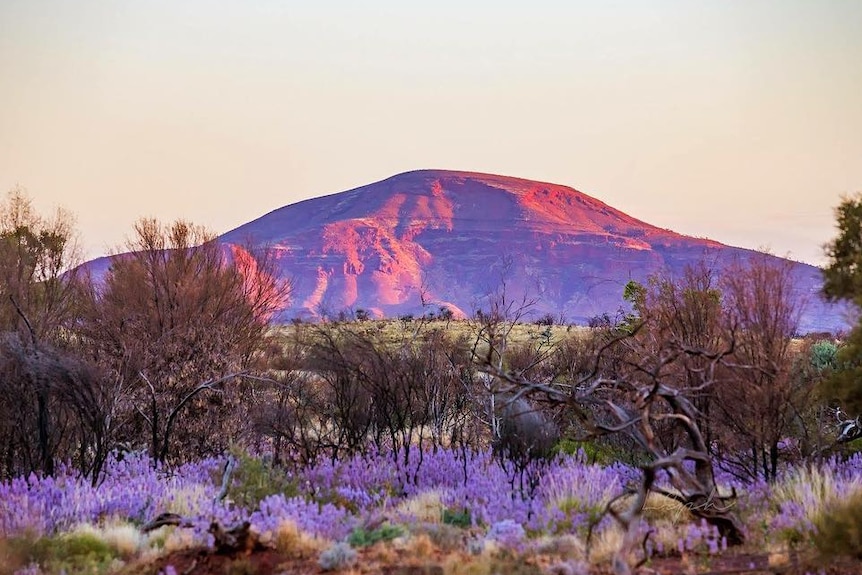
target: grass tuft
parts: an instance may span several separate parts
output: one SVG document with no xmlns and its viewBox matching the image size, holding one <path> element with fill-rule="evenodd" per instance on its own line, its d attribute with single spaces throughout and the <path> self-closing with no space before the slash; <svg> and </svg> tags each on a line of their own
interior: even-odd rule
<svg viewBox="0 0 862 575">
<path fill-rule="evenodd" d="M 444 493 L 436 490 L 428 490 L 405 500 L 396 507 L 395 511 L 396 515 L 410 516 L 423 523 L 438 523 L 445 520 L 445 507 L 443 504 Z"/>
<path fill-rule="evenodd" d="M 849 557 L 862 560 L 862 491 L 856 491 L 848 499 L 831 502 L 815 520 L 816 530 L 814 541 L 816 546 L 820 553 L 827 557 Z"/>
<path fill-rule="evenodd" d="M 306 559 L 318 554 L 322 551 L 325 546 L 325 542 L 321 539 L 315 538 L 304 532 L 291 520 L 284 520 L 278 526 L 274 534 L 273 541 L 276 549 L 292 558 L 299 559 Z"/>
<path fill-rule="evenodd" d="M 34 538 L 25 536 L 6 540 L 0 550 L 0 575 L 10 575 L 23 568 L 36 569 L 49 573 L 65 573 L 69 575 L 98 575 L 106 573 L 116 566 L 118 553 L 97 534 L 84 530 L 51 537 Z"/>
</svg>

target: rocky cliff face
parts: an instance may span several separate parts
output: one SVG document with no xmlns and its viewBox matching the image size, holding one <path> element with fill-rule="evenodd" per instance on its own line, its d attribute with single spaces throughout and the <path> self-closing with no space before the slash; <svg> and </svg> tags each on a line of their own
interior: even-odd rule
<svg viewBox="0 0 862 575">
<path fill-rule="evenodd" d="M 427 170 L 401 174 L 360 188 L 283 207 L 223 235 L 220 239 L 235 250 L 248 244 L 273 250 L 281 273 L 294 279 L 295 292 L 282 317 L 288 319 L 362 308 L 375 315 L 389 317 L 409 313 L 433 311 L 444 305 L 459 315 L 471 315 L 476 309 L 488 309 L 489 299 L 505 282 L 507 297 L 518 301 L 524 296 L 537 302 L 530 308 L 535 315 L 551 314 L 575 322 L 586 322 L 590 317 L 620 309 L 623 286 L 631 279 L 642 281 L 657 271 L 681 272 L 687 264 L 703 259 L 718 270 L 737 258 L 750 256 L 751 252 L 709 240 L 688 237 L 647 224 L 569 187 L 514 178 L 466 172 Z M 807 301 L 801 328 L 809 332 L 844 327 L 845 320 L 839 309 L 819 299 L 820 275 L 816 267 L 795 263 L 799 299 Z"/>
</svg>

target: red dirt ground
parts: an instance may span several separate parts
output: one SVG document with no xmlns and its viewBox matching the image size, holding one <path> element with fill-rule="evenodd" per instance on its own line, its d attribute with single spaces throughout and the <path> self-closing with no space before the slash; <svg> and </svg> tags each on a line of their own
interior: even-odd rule
<svg viewBox="0 0 862 575">
<path fill-rule="evenodd" d="M 655 559 L 635 571 L 641 575 L 732 575 L 803 575 L 807 573 L 830 575 L 862 575 L 862 562 L 849 560 L 823 563 L 814 558 L 793 557 L 777 561 L 764 554 L 727 554 L 723 555 L 661 558 Z M 300 575 L 324 573 L 317 563 L 317 557 L 295 558 L 273 550 L 267 550 L 238 555 L 220 555 L 201 550 L 187 550 L 166 556 L 145 565 L 131 565 L 128 573 L 138 575 L 160 575 L 170 564 L 178 575 Z M 417 575 L 443 575 L 445 562 L 453 559 L 438 552 L 422 558 L 410 557 L 406 552 L 377 546 L 370 549 L 361 550 L 359 558 L 354 567 L 340 572 L 356 574 Z M 498 564 L 494 570 L 499 573 L 516 572 L 520 574 L 541 573 L 553 562 L 546 557 L 529 557 L 506 565 Z M 609 569 L 598 569 L 593 572 L 599 575 L 610 573 Z M 462 562 L 468 562 L 469 558 L 465 555 Z"/>
</svg>

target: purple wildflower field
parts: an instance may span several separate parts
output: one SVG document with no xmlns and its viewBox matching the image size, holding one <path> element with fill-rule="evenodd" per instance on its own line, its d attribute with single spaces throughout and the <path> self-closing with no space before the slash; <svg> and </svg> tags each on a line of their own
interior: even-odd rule
<svg viewBox="0 0 862 575">
<path fill-rule="evenodd" d="M 524 474 L 535 480 L 525 482 L 515 467 L 494 457 L 490 451 L 466 452 L 442 449 L 424 452 L 412 449 L 410 453 L 382 453 L 336 461 L 322 461 L 288 477 L 299 492 L 291 496 L 276 494 L 265 497 L 255 509 L 242 509 L 230 500 L 216 501 L 224 460 L 210 459 L 169 469 L 155 465 L 144 455 L 110 462 L 103 480 L 95 487 L 66 467 L 53 477 L 26 476 L 0 484 L 0 538 L 56 536 L 84 524 L 99 525 L 112 520 L 139 526 L 163 512 L 176 512 L 191 520 L 193 527 L 189 530 L 196 545 L 212 544 L 206 529 L 212 520 L 228 525 L 248 518 L 260 534 L 273 533 L 287 520 L 309 535 L 331 541 L 343 541 L 354 531 L 378 516 L 406 529 L 429 518 L 411 514 L 409 502 L 434 493 L 440 509 L 461 514 L 471 535 L 522 552 L 553 536 L 575 536 L 584 541 L 591 521 L 595 521 L 594 538 L 615 529 L 614 520 L 601 514 L 608 502 L 638 480 L 639 469 L 620 464 L 604 466 L 585 463 L 583 456 L 560 456 Z M 717 483 L 725 490 L 737 489 L 738 512 L 746 526 L 749 541 L 758 546 L 811 540 L 816 516 L 828 501 L 845 498 L 862 490 L 862 457 L 856 456 L 844 461 L 832 460 L 817 468 L 788 468 L 776 483 L 745 484 L 720 474 Z M 648 549 L 657 554 L 696 552 L 714 554 L 727 549 L 712 527 L 664 517 L 654 523 L 655 535 L 649 540 Z"/>
</svg>

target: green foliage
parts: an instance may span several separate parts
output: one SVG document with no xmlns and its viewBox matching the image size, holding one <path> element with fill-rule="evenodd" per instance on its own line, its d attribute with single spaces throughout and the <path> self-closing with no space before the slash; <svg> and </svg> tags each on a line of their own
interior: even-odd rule
<svg viewBox="0 0 862 575">
<path fill-rule="evenodd" d="M 455 510 L 447 508 L 443 510 L 442 517 L 442 523 L 465 529 L 472 527 L 472 517 L 468 509 Z"/>
<path fill-rule="evenodd" d="M 825 248 L 830 262 L 823 270 L 823 292 L 829 299 L 849 301 L 862 308 L 862 193 L 851 197 L 845 197 L 835 211 L 838 234 Z M 826 382 L 822 390 L 826 398 L 838 402 L 844 411 L 853 416 L 862 414 L 862 386 L 859 382 L 862 375 L 862 324 L 856 324 L 847 341 L 837 353 L 838 368 Z"/>
<path fill-rule="evenodd" d="M 627 333 L 632 332 L 645 314 L 646 297 L 647 293 L 646 287 L 642 284 L 631 279 L 624 287 L 623 295 L 623 299 L 631 304 L 633 312 L 625 314 L 618 327 L 622 332 Z"/>
<path fill-rule="evenodd" d="M 852 417 L 862 414 L 862 371 L 862 325 L 853 329 L 845 343 L 838 350 L 836 356 L 836 367 L 820 386 L 820 391 L 823 398 L 840 406 L 842 410 Z"/>
<path fill-rule="evenodd" d="M 827 557 L 834 557 L 841 556 L 862 559 L 862 491 L 857 491 L 847 499 L 831 505 L 815 522 L 817 530 L 814 537 L 815 544 L 820 552 Z"/>
<path fill-rule="evenodd" d="M 811 366 L 819 373 L 837 368 L 838 362 L 838 347 L 833 341 L 823 340 L 815 343 L 811 346 L 809 359 Z"/>
<path fill-rule="evenodd" d="M 582 456 L 587 464 L 610 465 L 616 463 L 624 463 L 632 465 L 639 465 L 645 463 L 644 458 L 639 457 L 637 453 L 597 441 L 581 441 L 565 438 L 559 441 L 553 449 L 554 453 L 572 456 Z"/>
<path fill-rule="evenodd" d="M 392 540 L 404 534 L 404 530 L 398 526 L 385 524 L 370 531 L 360 527 L 353 530 L 348 539 L 348 543 L 355 548 L 369 547 L 378 542 Z"/>
<path fill-rule="evenodd" d="M 604 502 L 600 502 L 590 505 L 578 498 L 574 497 L 569 497 L 558 502 L 557 506 L 565 518 L 557 521 L 551 531 L 557 534 L 571 532 L 574 528 L 579 535 L 585 537 L 588 535 L 590 527 L 598 523 L 605 513 L 606 506 Z"/>
<path fill-rule="evenodd" d="M 646 294 L 646 288 L 637 281 L 631 280 L 624 286 L 623 298 L 630 303 L 636 308 L 644 302 Z"/>
<path fill-rule="evenodd" d="M 64 535 L 37 538 L 27 537 L 14 538 L 6 541 L 6 551 L 0 555 L 4 560 L 0 570 L 0 574 L 11 573 L 17 568 L 37 563 L 43 571 L 51 573 L 65 573 L 69 575 L 106 573 L 118 556 L 117 552 L 107 543 L 92 533 L 69 533 Z"/>
<path fill-rule="evenodd" d="M 554 452 L 570 456 L 576 456 L 582 454 L 587 462 L 603 464 L 614 462 L 606 458 L 608 454 L 604 453 L 602 449 L 593 442 L 572 440 L 574 439 L 563 438 L 558 442 L 554 448 Z"/>
<path fill-rule="evenodd" d="M 825 247 L 830 262 L 823 270 L 824 283 L 823 288 L 824 294 L 831 299 L 851 301 L 862 308 L 862 193 L 852 197 L 845 197 L 835 211 L 839 235 Z"/>
<path fill-rule="evenodd" d="M 232 486 L 228 495 L 237 505 L 251 511 L 257 508 L 261 500 L 271 495 L 282 494 L 287 498 L 299 495 L 299 488 L 295 480 L 289 477 L 282 469 L 275 467 L 259 458 L 252 457 L 240 449 L 232 449 L 232 454 L 237 460 L 238 464 L 233 477 Z"/>
</svg>

